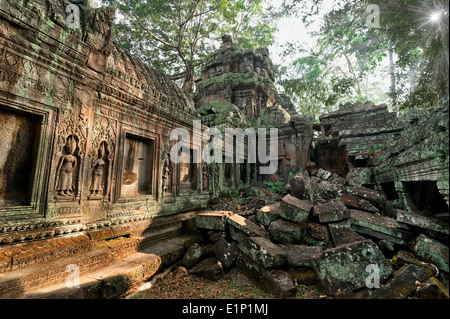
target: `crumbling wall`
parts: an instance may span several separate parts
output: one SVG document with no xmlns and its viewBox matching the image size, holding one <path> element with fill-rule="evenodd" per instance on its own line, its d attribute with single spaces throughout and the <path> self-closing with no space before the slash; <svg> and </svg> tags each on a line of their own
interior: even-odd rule
<svg viewBox="0 0 450 319">
<path fill-rule="evenodd" d="M 97 233 L 97 239 L 105 239 L 142 233 L 157 219 L 181 212 L 205 207 L 209 198 L 209 186 L 201 183 L 210 168 L 188 167 L 188 176 L 192 185 L 187 189 L 181 187 L 181 167 L 172 163 L 167 157 L 174 142 L 170 140 L 170 133 L 174 128 L 183 127 L 193 136 L 192 122 L 198 119 L 193 100 L 165 76 L 150 68 L 113 43 L 113 22 L 115 9 L 110 7 L 92 8 L 87 1 L 75 6 L 79 9 L 81 22 L 76 28 L 70 25 L 67 1 L 61 0 L 12 1 L 0 1 L 0 132 L 2 136 L 0 162 L 0 245 L 84 232 Z"/>
</svg>

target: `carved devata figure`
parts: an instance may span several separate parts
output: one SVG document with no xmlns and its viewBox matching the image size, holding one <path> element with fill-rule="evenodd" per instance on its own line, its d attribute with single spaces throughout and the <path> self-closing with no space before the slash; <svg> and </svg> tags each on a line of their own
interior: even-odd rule
<svg viewBox="0 0 450 319">
<path fill-rule="evenodd" d="M 208 191 L 208 165 L 205 161 L 203 164 L 202 175 L 202 189 L 204 192 Z"/>
<path fill-rule="evenodd" d="M 94 163 L 93 170 L 92 179 L 92 183 L 90 191 L 92 196 L 103 196 L 104 192 L 104 187 L 105 183 L 104 182 L 105 168 L 107 164 L 105 157 L 106 153 L 106 149 L 107 147 L 105 142 L 102 142 L 100 146 L 98 151 L 97 158 Z"/>
<path fill-rule="evenodd" d="M 72 135 L 67 138 L 67 141 L 64 149 L 65 149 L 66 154 L 61 156 L 59 160 L 56 172 L 57 172 L 57 182 L 56 189 L 59 196 L 67 197 L 71 197 L 74 192 L 74 173 L 78 163 L 76 156 L 74 154 L 77 147 L 77 142 L 74 136 Z"/>
<path fill-rule="evenodd" d="M 166 156 L 164 162 L 162 178 L 162 182 L 163 192 L 172 192 L 172 177 L 173 169 L 169 154 L 166 154 Z"/>
</svg>

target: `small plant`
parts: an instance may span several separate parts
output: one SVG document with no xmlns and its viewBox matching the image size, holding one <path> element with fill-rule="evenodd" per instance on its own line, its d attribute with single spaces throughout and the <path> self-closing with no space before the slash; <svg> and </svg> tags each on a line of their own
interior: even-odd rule
<svg viewBox="0 0 450 319">
<path fill-rule="evenodd" d="M 265 185 L 267 186 L 268 190 L 275 193 L 282 194 L 284 193 L 284 188 L 283 190 L 284 184 L 284 183 L 279 181 L 274 183 L 270 181 L 265 181 Z"/>
</svg>

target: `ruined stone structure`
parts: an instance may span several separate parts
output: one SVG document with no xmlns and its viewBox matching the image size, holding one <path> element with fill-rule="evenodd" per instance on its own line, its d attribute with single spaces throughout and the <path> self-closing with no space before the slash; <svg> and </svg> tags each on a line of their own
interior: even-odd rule
<svg viewBox="0 0 450 319">
<path fill-rule="evenodd" d="M 436 263 L 439 269 L 448 273 L 448 248 L 438 241 L 448 240 L 448 227 L 422 219 L 423 215 L 448 219 L 449 187 L 448 164 L 448 100 L 444 101 L 433 110 L 418 111 L 401 118 L 381 104 L 343 104 L 339 110 L 322 116 L 318 125 L 311 117 L 298 114 L 289 97 L 278 93 L 274 83 L 274 69 L 267 49 L 245 49 L 229 36 L 224 36 L 222 46 L 205 61 L 194 97 L 188 96 L 169 79 L 131 56 L 113 42 L 114 8 L 94 8 L 87 1 L 76 1 L 81 21 L 73 20 L 74 9 L 64 0 L 44 0 L 26 1 L 2 0 L 0 7 L 0 298 L 13 298 L 68 295 L 73 297 L 100 298 L 118 296 L 135 283 L 147 280 L 159 270 L 180 261 L 194 267 L 199 233 L 192 234 L 193 228 L 213 230 L 215 253 L 219 260 L 225 255 L 234 257 L 220 261 L 227 270 L 234 262 L 256 280 L 261 277 L 280 299 L 295 294 L 296 288 L 287 274 L 276 267 L 313 267 L 330 295 L 347 288 L 352 292 L 364 286 L 361 275 L 367 265 L 362 263 L 349 275 L 345 284 L 325 267 L 329 259 L 344 254 L 357 259 L 369 250 L 375 254 L 364 255 L 369 263 L 381 262 L 384 281 L 392 271 L 382 252 L 393 247 L 410 245 L 419 228 L 431 238 L 420 233 L 413 243 L 416 255 Z M 201 131 L 214 126 L 222 132 L 226 129 L 278 129 L 278 154 L 269 154 L 278 164 L 277 173 L 266 176 L 259 174 L 260 164 L 251 162 L 249 157 L 250 141 L 244 141 L 244 163 L 238 163 L 233 154 L 222 153 L 233 160 L 220 163 L 193 162 L 206 144 Z M 292 187 L 281 202 L 266 207 L 248 219 L 234 212 L 201 213 L 215 198 L 243 187 L 260 186 L 267 180 L 284 182 Z M 170 150 L 176 142 L 169 137 L 174 128 L 184 128 L 190 135 L 190 163 L 173 163 Z M 84 276 L 79 290 L 66 288 L 67 271 L 78 269 Z M 198 273 L 218 270 L 216 260 L 210 260 Z M 428 255 L 428 247 L 439 250 L 438 257 Z M 61 284 L 47 292 L 43 287 Z M 200 120 L 200 133 L 193 122 Z M 182 232 L 191 229 L 190 237 Z M 330 254 L 320 255 L 325 248 Z"/>
<path fill-rule="evenodd" d="M 243 48 L 241 44 L 235 42 L 231 36 L 224 36 L 221 48 L 217 51 L 204 64 L 201 77 L 197 82 L 197 90 L 195 98 L 197 110 L 202 119 L 202 123 L 210 127 L 227 128 L 252 128 L 257 132 L 259 128 L 277 128 L 279 136 L 277 160 L 279 164 L 277 173 L 267 178 L 273 181 L 283 180 L 287 182 L 289 175 L 305 169 L 309 161 L 309 150 L 312 140 L 312 118 L 298 114 L 289 98 L 284 95 L 279 95 L 275 86 L 273 65 L 266 48 L 256 50 Z M 235 185 L 261 182 L 265 177 L 257 173 L 259 167 L 253 163 L 248 163 L 247 158 L 245 162 L 224 178 L 233 178 L 227 185 Z"/>
</svg>

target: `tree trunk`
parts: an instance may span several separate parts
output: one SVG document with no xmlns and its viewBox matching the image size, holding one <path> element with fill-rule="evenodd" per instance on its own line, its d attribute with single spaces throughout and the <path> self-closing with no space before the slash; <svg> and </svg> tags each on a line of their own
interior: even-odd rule
<svg viewBox="0 0 450 319">
<path fill-rule="evenodd" d="M 389 71 L 391 84 L 390 87 L 390 92 L 392 97 L 392 101 L 393 105 L 395 105 L 397 101 L 396 92 L 396 83 L 395 70 L 393 52 L 393 50 L 392 43 L 389 47 L 388 51 L 389 57 Z"/>
</svg>

